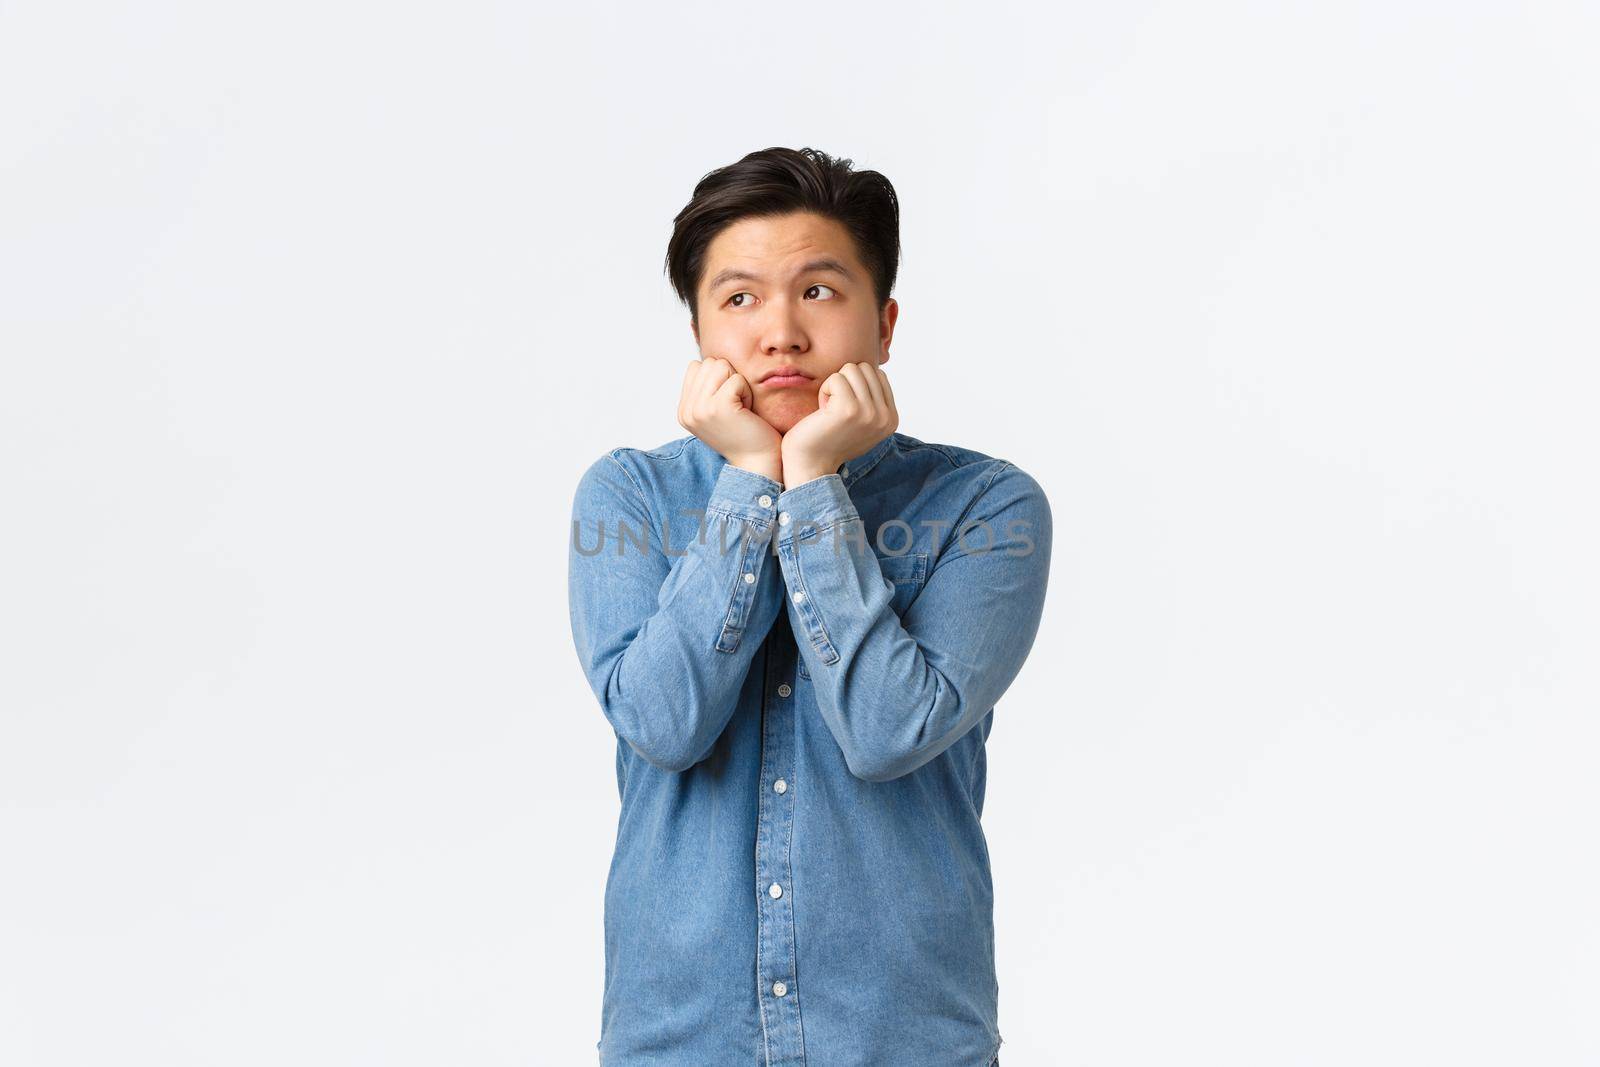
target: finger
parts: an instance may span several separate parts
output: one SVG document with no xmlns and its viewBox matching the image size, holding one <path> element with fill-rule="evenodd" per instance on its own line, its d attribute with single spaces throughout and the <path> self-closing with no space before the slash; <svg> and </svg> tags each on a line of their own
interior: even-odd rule
<svg viewBox="0 0 1600 1067">
<path fill-rule="evenodd" d="M 863 362 L 859 364 L 861 371 L 861 377 L 872 398 L 876 410 L 881 413 L 887 410 L 888 405 L 880 381 L 876 365 L 870 362 Z"/>
<path fill-rule="evenodd" d="M 726 379 L 733 374 L 733 368 L 727 360 L 714 357 L 705 361 L 705 365 L 698 383 L 698 395 L 703 398 L 708 398 L 716 393 Z"/>
<path fill-rule="evenodd" d="M 897 410 L 891 381 L 885 370 L 880 366 L 875 368 L 886 401 L 892 409 Z"/>
<path fill-rule="evenodd" d="M 753 389 L 747 378 L 742 373 L 734 372 L 729 379 L 736 384 L 739 399 L 742 405 L 748 408 L 753 407 Z"/>
<path fill-rule="evenodd" d="M 883 412 L 885 417 L 894 427 L 898 428 L 898 411 L 888 377 L 881 367 L 873 367 L 873 374 L 884 402 Z"/>
<path fill-rule="evenodd" d="M 688 361 L 684 372 L 678 407 L 678 420 L 680 425 L 685 424 L 689 414 L 689 405 L 696 392 L 695 387 L 702 361 L 697 358 Z"/>
<path fill-rule="evenodd" d="M 745 406 L 745 401 L 751 391 L 747 381 L 743 376 L 735 373 L 730 375 L 715 389 L 710 398 L 714 407 L 719 410 L 735 407 Z"/>
<path fill-rule="evenodd" d="M 866 380 L 865 376 L 859 364 L 851 363 L 840 368 L 840 373 L 850 385 L 859 405 L 859 410 L 868 413 L 872 412 L 876 406 L 874 395 Z"/>
<path fill-rule="evenodd" d="M 827 377 L 818 393 L 825 392 L 830 396 L 827 409 L 830 413 L 848 418 L 855 416 L 860 406 L 854 386 L 844 372 L 846 368 L 842 368 Z"/>
</svg>

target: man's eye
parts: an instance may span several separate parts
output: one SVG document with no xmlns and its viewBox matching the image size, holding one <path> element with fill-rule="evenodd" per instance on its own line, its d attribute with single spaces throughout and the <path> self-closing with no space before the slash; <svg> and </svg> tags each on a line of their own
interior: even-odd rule
<svg viewBox="0 0 1600 1067">
<path fill-rule="evenodd" d="M 743 291 L 731 295 L 725 303 L 737 308 L 747 307 L 754 294 Z M 821 300 L 827 300 L 835 298 L 837 294 L 831 287 L 818 283 L 808 287 L 805 294 L 809 297 L 813 292 L 820 291 L 828 295 L 815 297 Z"/>
</svg>

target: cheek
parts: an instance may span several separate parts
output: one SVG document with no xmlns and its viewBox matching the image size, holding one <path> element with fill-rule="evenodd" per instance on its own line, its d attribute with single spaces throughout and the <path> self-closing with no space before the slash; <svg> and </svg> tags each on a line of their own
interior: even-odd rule
<svg viewBox="0 0 1600 1067">
<path fill-rule="evenodd" d="M 701 357 L 706 360 L 721 358 L 727 360 L 739 373 L 745 373 L 742 364 L 745 354 L 737 339 L 729 335 L 724 331 L 711 331 L 703 323 L 697 345 Z"/>
<path fill-rule="evenodd" d="M 877 320 L 872 315 L 858 315 L 854 313 L 847 317 L 839 315 L 836 320 L 828 323 L 826 335 L 813 337 L 818 347 L 836 357 L 839 364 L 858 362 L 869 359 L 877 347 L 879 333 Z"/>
<path fill-rule="evenodd" d="M 727 361 L 731 366 L 734 372 L 745 377 L 754 388 L 755 381 L 751 371 L 742 358 L 736 358 L 726 350 L 720 351 L 715 347 L 704 345 L 701 348 L 701 355 L 704 360 L 708 360 L 720 358 Z"/>
</svg>

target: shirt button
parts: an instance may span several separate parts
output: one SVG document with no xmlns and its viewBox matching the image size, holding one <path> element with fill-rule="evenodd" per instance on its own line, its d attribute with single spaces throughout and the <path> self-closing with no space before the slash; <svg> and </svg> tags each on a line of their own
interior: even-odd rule
<svg viewBox="0 0 1600 1067">
<path fill-rule="evenodd" d="M 782 897 L 782 889 L 779 883 L 771 883 L 769 890 L 769 895 L 775 899 Z"/>
<path fill-rule="evenodd" d="M 778 517 L 779 525 L 787 525 L 791 519 L 787 512 L 780 512 Z"/>
<path fill-rule="evenodd" d="M 775 996 L 782 997 L 787 993 L 787 986 L 781 981 L 775 981 L 772 986 L 772 990 Z"/>
<path fill-rule="evenodd" d="M 794 603 L 800 603 L 804 601 L 806 593 L 802 589 L 801 591 L 797 591 L 793 594 L 792 599 Z"/>
<path fill-rule="evenodd" d="M 754 574 L 747 571 L 742 577 L 746 584 L 751 584 L 755 582 L 756 578 Z"/>
<path fill-rule="evenodd" d="M 848 477 L 849 473 L 849 469 L 848 466 L 843 466 L 840 471 L 841 477 Z"/>
<path fill-rule="evenodd" d="M 787 784 L 785 780 L 781 778 L 775 781 L 773 788 L 777 793 L 782 794 L 786 792 L 787 788 Z"/>
<path fill-rule="evenodd" d="M 787 684 L 780 684 L 777 690 L 779 697 L 788 697 L 792 691 L 790 686 Z"/>
<path fill-rule="evenodd" d="M 763 494 L 758 499 L 758 505 L 764 508 L 772 506 L 772 499 L 769 495 Z"/>
</svg>

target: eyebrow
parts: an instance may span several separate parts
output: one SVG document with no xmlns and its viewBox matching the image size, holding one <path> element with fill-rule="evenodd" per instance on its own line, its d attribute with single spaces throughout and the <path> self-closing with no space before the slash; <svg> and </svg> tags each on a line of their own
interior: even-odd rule
<svg viewBox="0 0 1600 1067">
<path fill-rule="evenodd" d="M 830 258 L 819 258 L 806 263 L 796 271 L 797 276 L 821 272 L 834 272 L 848 279 L 854 279 L 854 275 L 837 260 Z M 722 270 L 712 279 L 708 286 L 708 292 L 714 292 L 727 283 L 734 281 L 750 281 L 759 282 L 764 280 L 761 276 L 745 270 L 730 267 Z"/>
</svg>

